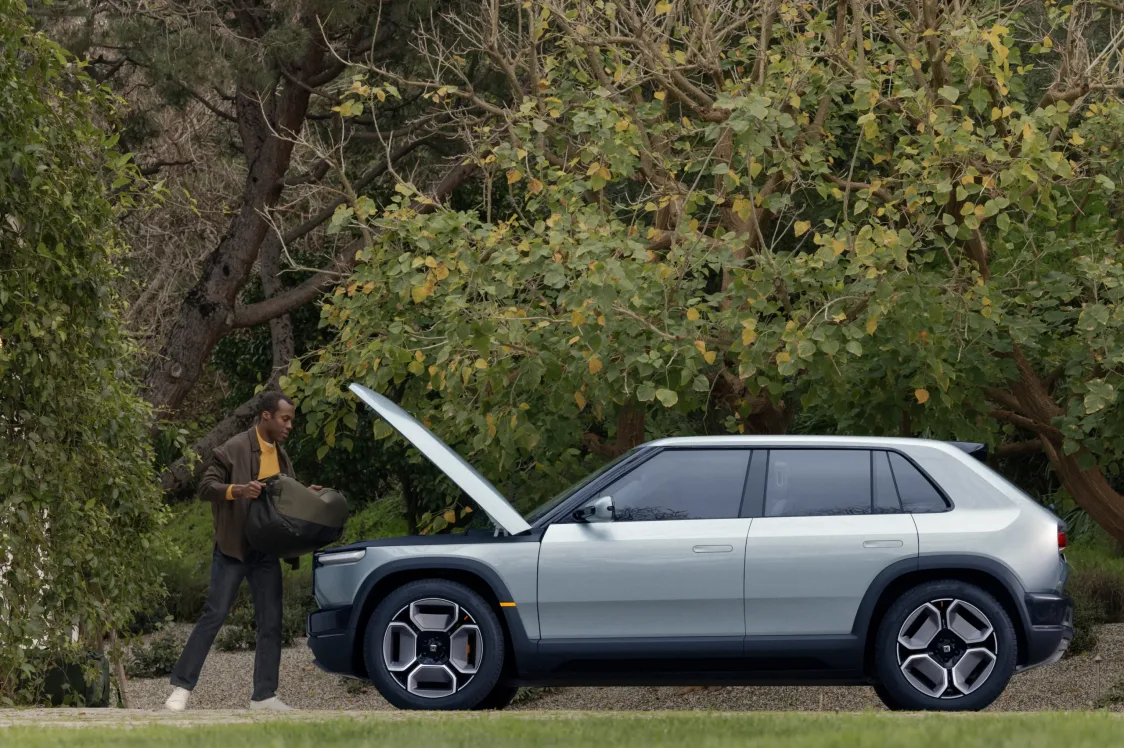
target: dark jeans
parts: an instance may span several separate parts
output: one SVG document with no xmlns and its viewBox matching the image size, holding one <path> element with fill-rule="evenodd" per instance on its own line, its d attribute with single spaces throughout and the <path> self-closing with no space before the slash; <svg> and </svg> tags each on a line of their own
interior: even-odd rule
<svg viewBox="0 0 1124 748">
<path fill-rule="evenodd" d="M 214 552 L 209 591 L 202 617 L 194 628 L 172 673 L 170 684 L 190 690 L 194 689 L 206 657 L 235 600 L 236 594 L 244 578 L 248 578 L 253 599 L 256 627 L 256 642 L 253 701 L 260 701 L 276 696 L 281 652 L 282 617 L 282 580 L 279 559 L 251 551 L 244 562 L 220 553 L 216 548 Z"/>
</svg>

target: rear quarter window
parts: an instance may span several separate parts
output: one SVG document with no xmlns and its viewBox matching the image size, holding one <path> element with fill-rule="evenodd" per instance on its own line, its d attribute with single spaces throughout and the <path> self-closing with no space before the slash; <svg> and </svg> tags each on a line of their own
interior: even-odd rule
<svg viewBox="0 0 1124 748">
<path fill-rule="evenodd" d="M 936 487 L 910 462 L 900 454 L 890 452 L 889 457 L 890 466 L 900 499 L 902 511 L 914 514 L 943 512 L 951 508 Z"/>
</svg>

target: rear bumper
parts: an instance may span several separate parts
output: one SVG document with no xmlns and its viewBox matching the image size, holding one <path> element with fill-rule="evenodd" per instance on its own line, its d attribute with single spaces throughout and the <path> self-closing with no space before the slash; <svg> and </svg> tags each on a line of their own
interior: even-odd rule
<svg viewBox="0 0 1124 748">
<path fill-rule="evenodd" d="M 1074 634 L 1072 600 L 1066 596 L 1054 594 L 1034 594 L 1025 596 L 1029 624 L 1026 631 L 1027 649 L 1023 664 L 1019 667 L 1019 671 L 1055 663 L 1063 656 Z"/>
<path fill-rule="evenodd" d="M 318 610 L 308 616 L 306 626 L 308 636 L 307 642 L 314 655 L 314 665 L 327 672 L 347 677 L 355 677 L 353 657 L 353 632 L 348 628 L 352 610 L 351 606 Z"/>
</svg>

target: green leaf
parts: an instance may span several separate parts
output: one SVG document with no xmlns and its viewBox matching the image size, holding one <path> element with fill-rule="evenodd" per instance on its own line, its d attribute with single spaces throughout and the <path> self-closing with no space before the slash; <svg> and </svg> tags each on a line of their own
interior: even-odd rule
<svg viewBox="0 0 1124 748">
<path fill-rule="evenodd" d="M 649 402 L 655 397 L 656 389 L 651 383 L 643 383 L 636 389 L 636 397 L 641 402 Z"/>
<path fill-rule="evenodd" d="M 846 350 L 855 356 L 862 357 L 863 351 L 861 344 L 855 340 L 851 340 L 846 345 Z"/>
<path fill-rule="evenodd" d="M 960 95 L 960 91 L 955 87 L 948 85 L 939 89 L 938 92 L 943 98 L 952 103 L 955 103 L 958 99 Z"/>
<path fill-rule="evenodd" d="M 676 392 L 668 389 L 659 389 L 655 391 L 655 396 L 664 406 L 669 408 L 678 403 L 678 396 Z"/>
</svg>

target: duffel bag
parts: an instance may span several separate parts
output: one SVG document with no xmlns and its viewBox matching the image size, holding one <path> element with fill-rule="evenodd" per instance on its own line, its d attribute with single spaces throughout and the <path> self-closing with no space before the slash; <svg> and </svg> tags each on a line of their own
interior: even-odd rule
<svg viewBox="0 0 1124 748">
<path fill-rule="evenodd" d="M 250 545 L 255 550 L 282 558 L 292 558 L 311 553 L 338 540 L 341 536 L 348 516 L 346 497 L 338 490 L 325 487 L 314 492 L 291 477 L 278 476 L 265 481 L 265 487 L 257 499 L 251 502 L 245 531 Z"/>
</svg>

